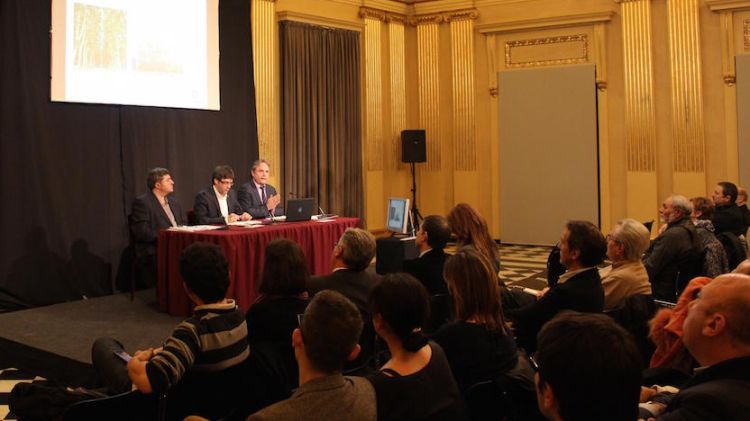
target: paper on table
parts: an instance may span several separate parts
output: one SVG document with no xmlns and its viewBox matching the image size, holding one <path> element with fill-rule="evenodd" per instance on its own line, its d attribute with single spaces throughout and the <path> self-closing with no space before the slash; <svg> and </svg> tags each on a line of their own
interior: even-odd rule
<svg viewBox="0 0 750 421">
<path fill-rule="evenodd" d="M 262 220 L 251 220 L 247 221 L 237 221 L 229 223 L 228 225 L 235 226 L 258 226 L 262 224 Z"/>
<path fill-rule="evenodd" d="M 199 231 L 214 230 L 223 228 L 223 226 L 217 225 L 197 225 L 193 226 L 185 226 L 171 227 L 167 229 L 171 231 L 194 232 Z"/>
</svg>

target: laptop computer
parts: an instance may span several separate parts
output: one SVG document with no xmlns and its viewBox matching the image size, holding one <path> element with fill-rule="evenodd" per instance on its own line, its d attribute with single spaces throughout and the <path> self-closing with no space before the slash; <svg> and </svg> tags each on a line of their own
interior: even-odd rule
<svg viewBox="0 0 750 421">
<path fill-rule="evenodd" d="M 313 213 L 314 203 L 314 198 L 300 198 L 298 199 L 288 199 L 286 208 L 285 210 L 287 222 L 304 221 L 309 221 Z"/>
</svg>

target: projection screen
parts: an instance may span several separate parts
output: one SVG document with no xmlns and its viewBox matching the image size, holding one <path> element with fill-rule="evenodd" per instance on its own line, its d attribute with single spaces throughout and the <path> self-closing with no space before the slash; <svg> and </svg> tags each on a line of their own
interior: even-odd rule
<svg viewBox="0 0 750 421">
<path fill-rule="evenodd" d="M 51 53 L 51 101 L 154 106 L 216 110 L 220 109 L 219 80 L 218 0 L 52 0 Z"/>
</svg>

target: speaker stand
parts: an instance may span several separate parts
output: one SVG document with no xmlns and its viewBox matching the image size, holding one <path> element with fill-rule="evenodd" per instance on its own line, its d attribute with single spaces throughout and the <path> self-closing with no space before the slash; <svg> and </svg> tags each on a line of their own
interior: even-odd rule
<svg viewBox="0 0 750 421">
<path fill-rule="evenodd" d="M 411 161 L 412 189 L 411 187 L 412 197 L 412 203 L 413 205 L 411 210 L 412 218 L 411 220 L 412 224 L 412 229 L 414 233 L 419 229 L 422 218 L 423 219 L 418 209 L 417 202 L 417 189 L 416 184 L 415 163 Z"/>
</svg>

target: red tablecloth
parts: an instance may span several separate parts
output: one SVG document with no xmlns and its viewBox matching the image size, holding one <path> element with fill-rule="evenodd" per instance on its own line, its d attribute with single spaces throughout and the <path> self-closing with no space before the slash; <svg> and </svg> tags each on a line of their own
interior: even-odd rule
<svg viewBox="0 0 750 421">
<path fill-rule="evenodd" d="M 173 315 L 189 315 L 192 310 L 192 305 L 183 288 L 181 275 L 179 273 L 179 256 L 183 249 L 195 242 L 209 242 L 218 244 L 222 249 L 228 261 L 231 281 L 227 296 L 234 299 L 245 312 L 257 297 L 256 280 L 260 278 L 266 245 L 272 240 L 278 238 L 288 238 L 298 243 L 304 252 L 312 274 L 325 274 L 330 272 L 330 261 L 333 248 L 346 228 L 360 225 L 359 218 L 338 218 L 332 221 L 322 222 L 311 221 L 305 222 L 279 223 L 258 228 L 230 227 L 225 230 L 216 230 L 193 232 L 185 232 L 164 230 L 159 233 L 157 263 L 158 268 L 157 301 L 159 309 Z"/>
</svg>

